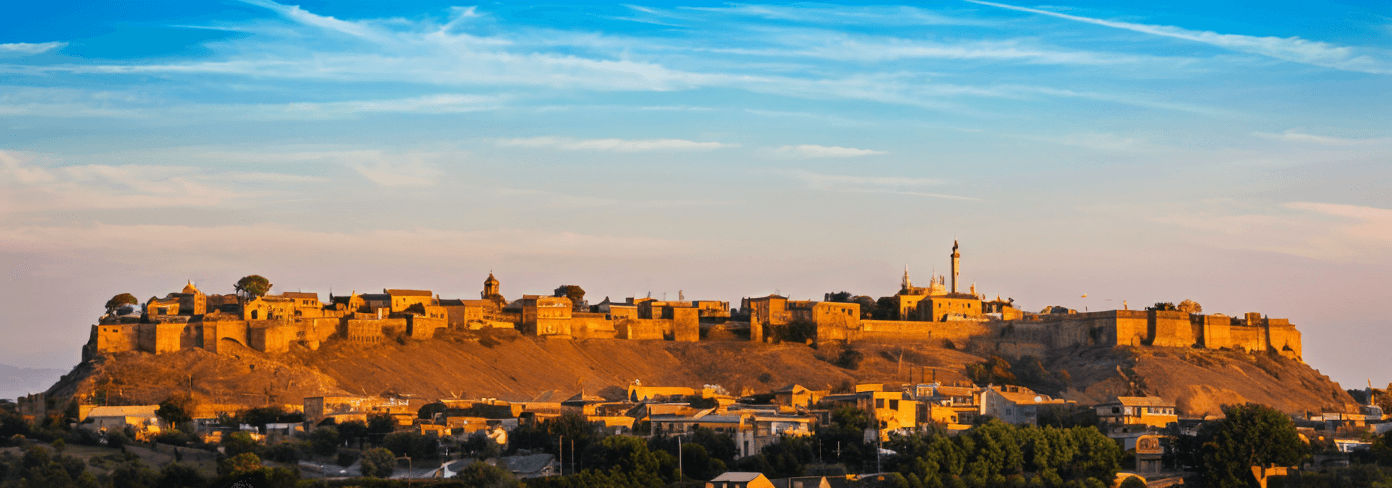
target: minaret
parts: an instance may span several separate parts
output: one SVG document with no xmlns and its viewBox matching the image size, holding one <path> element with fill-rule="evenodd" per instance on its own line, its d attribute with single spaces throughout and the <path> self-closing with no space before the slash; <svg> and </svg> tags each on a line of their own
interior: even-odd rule
<svg viewBox="0 0 1392 488">
<path fill-rule="evenodd" d="M 954 240 L 951 257 L 951 292 L 953 293 L 957 293 L 958 289 L 957 285 L 960 272 L 960 254 L 958 250 L 959 246 L 956 240 Z"/>
<path fill-rule="evenodd" d="M 901 284 L 902 289 L 907 292 L 911 290 L 912 286 L 907 267 L 907 265 L 905 265 L 903 278 Z"/>
</svg>

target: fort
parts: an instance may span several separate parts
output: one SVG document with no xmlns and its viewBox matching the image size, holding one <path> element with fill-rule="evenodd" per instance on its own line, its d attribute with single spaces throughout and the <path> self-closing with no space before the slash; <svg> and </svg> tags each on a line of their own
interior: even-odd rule
<svg viewBox="0 0 1392 488">
<path fill-rule="evenodd" d="M 743 298 L 735 313 L 727 301 L 635 298 L 589 305 L 579 296 L 573 300 L 564 285 L 551 295 L 527 295 L 510 302 L 500 294 L 500 282 L 490 273 L 477 300 L 443 299 L 427 290 L 385 289 L 379 294 L 331 295 L 322 303 L 316 293 L 287 292 L 276 295 L 206 295 L 190 282 L 179 292 L 148 299 L 143 306 L 114 310 L 100 318 L 82 352 L 85 360 L 97 355 L 135 351 L 160 354 L 198 347 L 216 353 L 232 343 L 269 353 L 287 352 L 295 344 L 313 350 L 327 341 L 339 340 L 351 345 L 370 346 L 386 341 L 431 340 L 440 329 L 511 328 L 530 336 L 558 339 L 668 340 L 672 341 L 731 340 L 770 342 L 782 339 L 789 328 L 797 328 L 808 341 L 913 340 L 980 347 L 1005 356 L 1044 355 L 1048 350 L 1081 346 L 1147 346 L 1270 351 L 1295 360 L 1302 360 L 1301 333 L 1287 320 L 1249 313 L 1236 317 L 1160 307 L 1144 310 L 1114 310 L 1082 313 L 1054 306 L 1036 314 L 1016 309 L 1011 301 L 987 300 L 972 284 L 966 292 L 959 290 L 961 253 L 953 242 L 950 277 L 932 276 L 927 287 L 914 286 L 906 269 L 897 293 L 879 301 L 890 317 L 872 318 L 861 309 L 864 302 L 828 295 L 824 301 L 794 300 L 778 295 Z"/>
</svg>

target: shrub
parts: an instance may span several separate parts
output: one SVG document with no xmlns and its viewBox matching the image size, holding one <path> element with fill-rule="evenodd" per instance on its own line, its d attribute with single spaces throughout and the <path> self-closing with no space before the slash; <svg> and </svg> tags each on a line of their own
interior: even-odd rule
<svg viewBox="0 0 1392 488">
<path fill-rule="evenodd" d="M 843 349 L 833 363 L 837 366 L 845 369 L 856 370 L 863 359 L 863 354 L 852 348 L 848 347 Z"/>
<path fill-rule="evenodd" d="M 391 450 L 383 448 L 375 448 L 362 453 L 361 462 L 361 469 L 363 477 L 370 477 L 387 478 L 394 472 L 396 461 L 396 457 Z"/>
</svg>

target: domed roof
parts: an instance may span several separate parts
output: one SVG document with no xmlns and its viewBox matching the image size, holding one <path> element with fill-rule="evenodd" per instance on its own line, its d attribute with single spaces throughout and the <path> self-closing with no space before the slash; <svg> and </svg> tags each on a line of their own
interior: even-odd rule
<svg viewBox="0 0 1392 488">
<path fill-rule="evenodd" d="M 187 284 L 180 293 L 187 294 L 200 294 L 201 292 L 193 284 L 190 279 Z"/>
<path fill-rule="evenodd" d="M 490 271 L 489 277 L 485 280 L 485 284 L 496 284 L 500 283 L 496 279 Z"/>
</svg>

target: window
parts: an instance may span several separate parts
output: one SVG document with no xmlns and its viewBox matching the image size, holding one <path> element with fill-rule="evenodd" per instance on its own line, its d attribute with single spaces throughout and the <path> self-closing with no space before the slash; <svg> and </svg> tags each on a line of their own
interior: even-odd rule
<svg viewBox="0 0 1392 488">
<path fill-rule="evenodd" d="M 883 399 L 875 399 L 875 408 L 884 408 L 885 404 Z"/>
<path fill-rule="evenodd" d="M 896 410 L 896 412 L 899 408 L 899 400 L 890 400 L 889 407 L 892 410 Z"/>
</svg>

